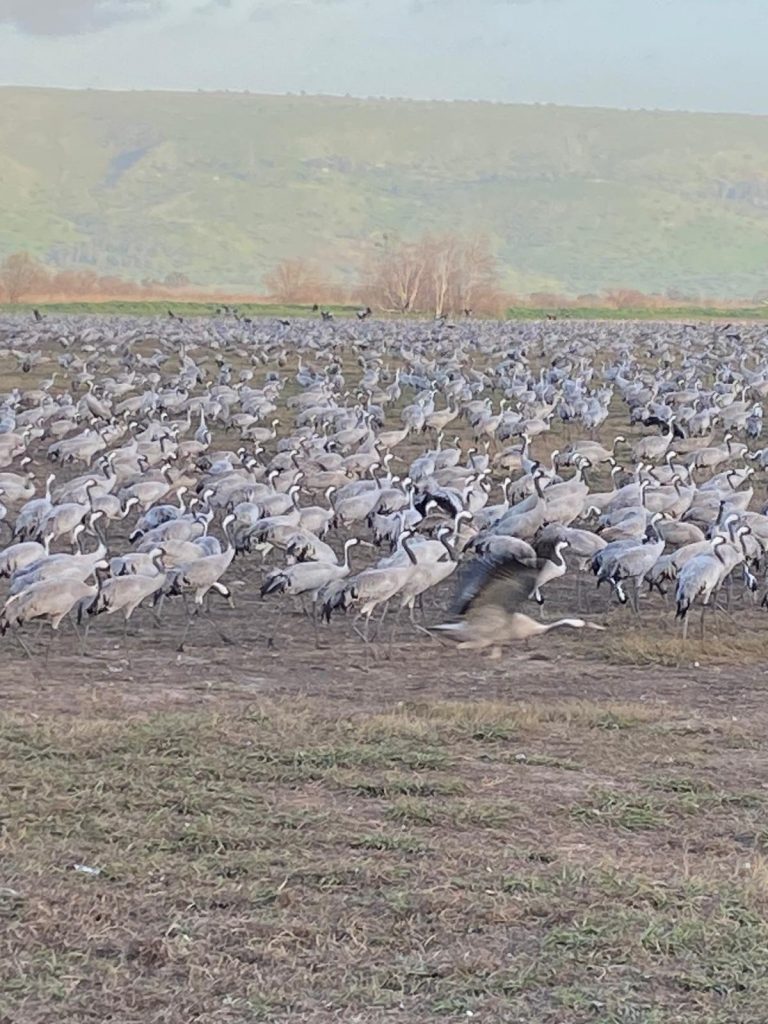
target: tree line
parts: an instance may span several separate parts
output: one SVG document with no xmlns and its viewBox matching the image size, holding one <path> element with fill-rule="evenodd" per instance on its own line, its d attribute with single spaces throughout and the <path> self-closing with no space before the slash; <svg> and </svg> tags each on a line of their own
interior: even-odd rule
<svg viewBox="0 0 768 1024">
<path fill-rule="evenodd" d="M 53 297 L 65 299 L 112 298 L 136 299 L 154 295 L 163 296 L 190 285 L 189 279 L 182 273 L 170 273 L 161 280 L 145 279 L 139 282 L 128 280 L 115 275 L 102 275 L 89 268 L 58 269 L 50 268 L 26 252 L 9 254 L 0 264 L 0 299 L 9 303 L 14 304 L 28 300 L 39 300 Z"/>
<path fill-rule="evenodd" d="M 281 259 L 264 278 L 265 294 L 251 296 L 253 301 L 265 300 L 284 305 L 343 304 L 356 303 L 385 313 L 448 316 L 488 315 L 501 317 L 509 307 L 530 307 L 546 309 L 607 307 L 619 309 L 663 308 L 672 305 L 705 305 L 717 303 L 676 293 L 652 295 L 630 288 L 615 288 L 576 297 L 550 292 L 536 292 L 525 296 L 513 295 L 503 287 L 502 270 L 487 237 L 430 233 L 415 240 L 386 237 L 370 246 L 361 261 L 356 278 L 343 282 L 329 278 L 315 261 L 301 257 Z M 160 279 L 127 280 L 115 275 L 102 275 L 89 268 L 53 269 L 24 252 L 11 254 L 0 263 L 0 301 L 12 303 L 50 299 L 138 299 L 216 296 L 216 290 L 195 287 L 183 273 L 173 272 Z"/>
<path fill-rule="evenodd" d="M 472 312 L 501 314 L 508 298 L 503 293 L 498 265 L 488 240 L 484 237 L 466 238 L 455 235 L 425 235 L 416 241 L 385 239 L 370 247 L 359 270 L 356 283 L 345 287 L 326 279 L 313 261 L 300 258 L 284 259 L 264 278 L 269 298 L 281 304 L 300 304 L 314 302 L 354 301 L 384 312 L 405 314 L 430 313 L 436 316 L 468 314 Z"/>
</svg>

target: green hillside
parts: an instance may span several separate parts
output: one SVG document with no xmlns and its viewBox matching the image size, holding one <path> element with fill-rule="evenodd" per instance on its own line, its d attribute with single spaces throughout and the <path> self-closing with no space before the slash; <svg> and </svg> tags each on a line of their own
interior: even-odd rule
<svg viewBox="0 0 768 1024">
<path fill-rule="evenodd" d="M 385 233 L 407 236 L 441 230 L 489 234 L 502 262 L 508 287 L 518 290 L 561 290 L 576 294 L 617 286 L 727 297 L 748 297 L 768 288 L 768 118 L 455 102 L 450 103 L 222 94 L 128 93 L 2 88 L 0 100 L 0 256 L 21 248 L 55 264 L 87 266 L 136 278 L 182 271 L 198 284 L 258 289 L 263 275 L 279 258 L 301 255 L 316 258 L 330 276 L 352 276 L 366 247 Z"/>
</svg>

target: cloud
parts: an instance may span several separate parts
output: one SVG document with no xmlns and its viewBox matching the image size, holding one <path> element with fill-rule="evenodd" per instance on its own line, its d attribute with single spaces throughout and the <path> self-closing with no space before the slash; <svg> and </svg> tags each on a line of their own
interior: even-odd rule
<svg viewBox="0 0 768 1024">
<path fill-rule="evenodd" d="M 365 0 L 258 0 L 252 7 L 251 20 L 265 20 L 277 16 L 297 14 L 302 11 L 327 9 L 353 3 L 363 4 Z"/>
<path fill-rule="evenodd" d="M 411 0 L 411 9 L 414 13 L 433 12 L 436 8 L 450 4 L 456 7 L 464 5 L 464 0 Z M 502 9 L 506 7 L 525 6 L 557 2 L 557 0 L 479 0 L 476 6 L 492 7 Z M 467 14 L 471 14 L 470 8 Z"/>
<path fill-rule="evenodd" d="M 63 36 L 97 31 L 124 20 L 150 17 L 165 7 L 164 0 L 0 0 L 0 24 L 10 24 L 22 32 L 32 35 Z"/>
<path fill-rule="evenodd" d="M 197 14 L 208 14 L 223 9 L 231 9 L 233 6 L 233 0 L 208 0 L 208 1 L 195 9 Z"/>
</svg>

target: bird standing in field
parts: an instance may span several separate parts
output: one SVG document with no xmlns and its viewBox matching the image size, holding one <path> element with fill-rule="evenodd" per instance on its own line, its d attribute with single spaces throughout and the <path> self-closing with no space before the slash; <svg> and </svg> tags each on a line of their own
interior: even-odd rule
<svg viewBox="0 0 768 1024">
<path fill-rule="evenodd" d="M 521 562 L 512 556 L 492 557 L 485 556 L 472 560 L 461 574 L 452 610 L 459 620 L 432 627 L 459 642 L 459 649 L 474 650 L 491 649 L 491 658 L 501 658 L 502 648 L 510 643 L 527 640 L 560 627 L 585 628 L 604 630 L 603 626 L 577 618 L 564 618 L 548 623 L 540 623 L 518 610 L 529 598 L 536 585 L 539 570 Z"/>
</svg>

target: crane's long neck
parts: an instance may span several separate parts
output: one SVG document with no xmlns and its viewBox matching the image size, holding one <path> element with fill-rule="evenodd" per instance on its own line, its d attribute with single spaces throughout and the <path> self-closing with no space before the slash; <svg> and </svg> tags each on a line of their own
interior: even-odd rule
<svg viewBox="0 0 768 1024">
<path fill-rule="evenodd" d="M 417 565 L 417 558 L 409 544 L 407 538 L 403 536 L 401 543 L 402 543 L 402 547 L 405 551 L 410 561 L 413 565 Z"/>
<path fill-rule="evenodd" d="M 447 552 L 451 562 L 456 562 L 457 558 L 456 553 L 453 546 L 449 542 L 446 536 L 443 534 L 438 538 Z"/>
<path fill-rule="evenodd" d="M 545 624 L 537 624 L 541 627 L 538 631 L 543 633 L 560 627 L 583 628 L 585 624 L 583 620 L 575 618 L 562 618 L 551 623 Z"/>
<path fill-rule="evenodd" d="M 454 519 L 454 524 L 451 539 L 451 544 L 454 549 L 457 544 L 462 522 L 466 521 L 467 517 L 460 514 L 457 514 Z"/>
<path fill-rule="evenodd" d="M 349 571 L 350 567 L 350 550 L 353 545 L 346 543 L 344 547 L 344 557 L 343 566 L 345 570 Z"/>
</svg>

